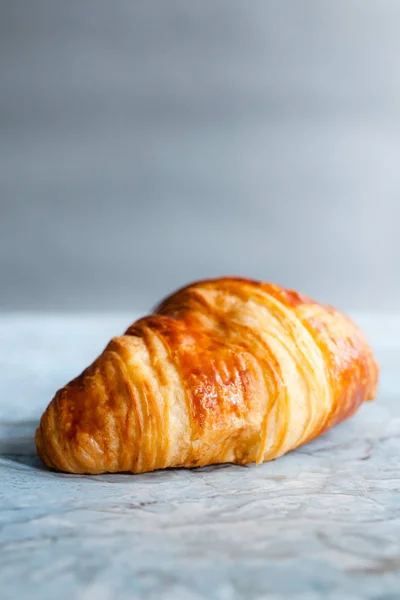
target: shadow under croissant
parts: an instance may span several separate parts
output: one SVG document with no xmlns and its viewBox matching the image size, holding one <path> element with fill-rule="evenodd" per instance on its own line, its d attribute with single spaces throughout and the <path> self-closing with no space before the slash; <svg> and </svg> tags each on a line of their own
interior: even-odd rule
<svg viewBox="0 0 400 600">
<path fill-rule="evenodd" d="M 9 467 L 11 463 L 23 465 L 44 471 L 47 470 L 37 455 L 35 443 L 35 432 L 38 425 L 38 420 L 31 421 L 9 422 L 0 422 L 0 459 L 6 459 Z"/>
<path fill-rule="evenodd" d="M 9 422 L 0 422 L 0 456 L 8 455 L 25 456 L 36 454 L 35 437 L 35 432 L 38 425 L 38 420 L 33 420 L 31 421 Z"/>
<path fill-rule="evenodd" d="M 65 473 L 48 467 L 42 462 L 37 453 L 35 442 L 35 433 L 39 423 L 37 419 L 32 421 L 8 422 L 0 422 L 0 459 L 5 459 L 10 463 L 20 464 L 49 473 L 59 476 L 71 478 L 80 477 L 85 477 L 95 480 L 101 477 L 103 481 L 106 476 L 107 481 L 118 483 L 120 480 L 119 475 L 125 480 L 127 475 L 132 476 L 132 472 L 104 473 L 97 475 L 87 474 L 83 473 L 79 474 Z M 255 462 L 241 465 L 233 463 L 222 463 L 199 467 L 194 467 L 189 469 L 185 467 L 178 467 L 166 468 L 139 474 L 135 474 L 134 480 L 139 476 L 143 477 L 152 476 L 164 476 L 170 474 L 175 471 L 183 473 L 204 473 L 231 468 L 240 469 L 249 469 L 256 468 Z M 297 452 L 308 454 L 307 449 L 313 448 L 313 442 L 297 449 Z"/>
<path fill-rule="evenodd" d="M 45 472 L 49 472 L 49 470 L 41 461 L 37 453 L 35 441 L 35 433 L 39 424 L 39 420 L 28 420 L 30 421 L 8 422 L 0 421 L 0 460 L 5 459 L 9 468 L 12 465 L 24 465 Z"/>
<path fill-rule="evenodd" d="M 43 464 L 37 453 L 35 442 L 35 434 L 39 423 L 38 419 L 29 421 L 9 422 L 0 422 L 0 459 L 7 459 L 8 463 L 11 463 L 23 465 L 59 476 L 71 478 L 80 477 L 87 477 L 95 481 L 97 477 L 109 477 L 109 481 L 119 482 L 118 474 L 126 479 L 127 475 L 132 476 L 131 472 L 108 473 L 104 473 L 98 476 L 86 474 L 78 474 L 64 473 L 48 467 Z M 142 476 L 157 475 L 162 475 L 172 471 L 191 472 L 205 472 L 211 470 L 215 470 L 228 468 L 233 465 L 228 463 L 188 469 L 183 467 L 179 468 L 173 468 L 161 469 L 147 473 L 140 474 Z M 244 465 L 239 468 L 248 468 L 255 465 Z"/>
</svg>

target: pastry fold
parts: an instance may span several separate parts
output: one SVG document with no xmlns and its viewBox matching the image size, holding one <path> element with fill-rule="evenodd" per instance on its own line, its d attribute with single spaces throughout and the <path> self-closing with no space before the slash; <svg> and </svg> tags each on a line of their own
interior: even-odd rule
<svg viewBox="0 0 400 600">
<path fill-rule="evenodd" d="M 57 392 L 42 417 L 36 435 L 37 450 L 43 462 L 51 468 L 72 473 L 132 472 L 138 473 L 169 467 L 195 467 L 228 462 L 241 464 L 271 460 L 311 440 L 354 413 L 363 401 L 372 399 L 376 392 L 378 369 L 371 350 L 360 330 L 348 317 L 331 307 L 322 305 L 303 295 L 276 285 L 238 278 L 222 278 L 193 283 L 165 299 L 152 314 L 137 321 L 122 336 L 113 338 L 100 356 L 78 377 Z"/>
</svg>

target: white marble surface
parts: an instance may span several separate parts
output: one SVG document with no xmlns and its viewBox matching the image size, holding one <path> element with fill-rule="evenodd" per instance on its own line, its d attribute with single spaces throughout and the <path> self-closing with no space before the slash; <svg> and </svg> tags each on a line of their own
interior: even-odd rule
<svg viewBox="0 0 400 600">
<path fill-rule="evenodd" d="M 195 470 L 173 470 L 142 475 L 71 476 L 46 471 L 34 452 L 33 435 L 39 417 L 56 388 L 78 373 L 101 349 L 110 336 L 123 330 L 136 315 L 113 316 L 1 315 L 0 320 L 0 599 L 58 600 L 75 598 L 87 600 L 163 599 L 252 600 L 260 599 L 333 600 L 393 600 L 400 597 L 400 315 L 355 315 L 373 344 L 382 369 L 378 401 L 364 406 L 354 418 L 313 443 L 274 462 L 257 467 L 220 466 Z"/>
</svg>

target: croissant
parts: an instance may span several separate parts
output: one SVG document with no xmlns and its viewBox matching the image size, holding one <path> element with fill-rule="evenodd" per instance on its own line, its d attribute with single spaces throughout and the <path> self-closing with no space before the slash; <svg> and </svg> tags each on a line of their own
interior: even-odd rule
<svg viewBox="0 0 400 600">
<path fill-rule="evenodd" d="M 228 462 L 240 464 L 272 460 L 309 441 L 355 412 L 363 401 L 372 399 L 376 392 L 378 369 L 371 350 L 360 331 L 345 315 L 306 296 L 271 284 L 237 278 L 223 278 L 197 282 L 178 291 L 162 302 L 152 314 L 135 322 L 123 336 L 112 339 L 101 355 L 79 376 L 59 391 L 43 415 L 35 436 L 38 454 L 48 467 L 71 473 L 131 472 L 138 473 L 169 467 L 195 467 Z"/>
</svg>

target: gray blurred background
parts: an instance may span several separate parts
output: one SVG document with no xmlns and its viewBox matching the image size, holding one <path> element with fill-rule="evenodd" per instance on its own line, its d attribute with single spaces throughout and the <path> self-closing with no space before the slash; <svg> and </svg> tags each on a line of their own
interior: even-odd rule
<svg viewBox="0 0 400 600">
<path fill-rule="evenodd" d="M 400 3 L 396 0 L 190 1 L 186 0 L 110 1 L 0 0 L 0 309 L 78 310 L 147 309 L 166 293 L 193 279 L 224 274 L 237 274 L 269 280 L 298 289 L 345 308 L 392 309 L 400 307 L 400 245 L 398 229 L 400 209 Z"/>
</svg>

